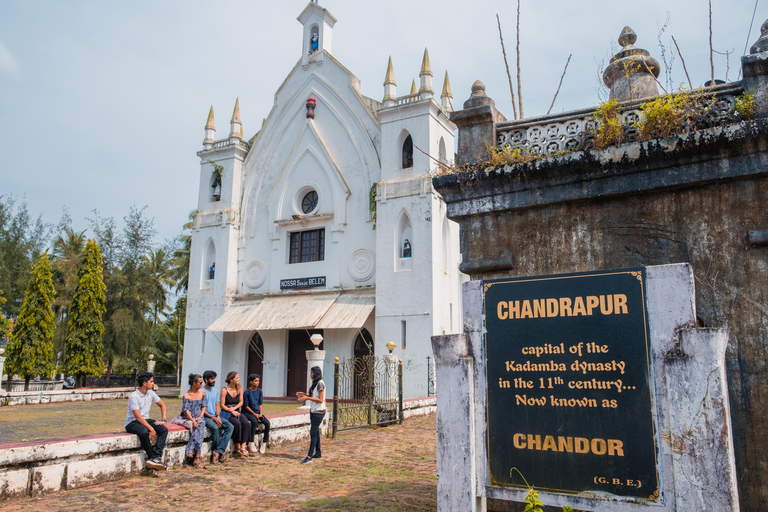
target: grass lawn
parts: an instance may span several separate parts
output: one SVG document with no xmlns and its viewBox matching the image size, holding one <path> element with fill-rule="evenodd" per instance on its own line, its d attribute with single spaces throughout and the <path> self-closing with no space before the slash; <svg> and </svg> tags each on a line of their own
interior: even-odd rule
<svg viewBox="0 0 768 512">
<path fill-rule="evenodd" d="M 124 432 L 123 428 L 127 411 L 127 399 L 121 399 L 49 404 L 0 407 L 0 444 L 117 432 Z M 263 404 L 263 412 L 268 417 L 276 415 L 295 413 L 300 404 Z M 163 401 L 166 405 L 169 420 L 181 412 L 181 399 L 173 397 L 163 397 Z M 149 417 L 160 420 L 160 409 L 154 404 Z"/>
</svg>

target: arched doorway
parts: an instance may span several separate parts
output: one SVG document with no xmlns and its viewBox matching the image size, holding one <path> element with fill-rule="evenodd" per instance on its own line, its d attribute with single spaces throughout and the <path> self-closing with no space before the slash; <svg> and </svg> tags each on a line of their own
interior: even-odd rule
<svg viewBox="0 0 768 512">
<path fill-rule="evenodd" d="M 368 384 L 369 376 L 364 370 L 368 364 L 362 364 L 362 358 L 374 355 L 374 343 L 373 338 L 367 329 L 364 328 L 359 331 L 354 344 L 354 350 L 355 364 L 353 397 L 358 400 L 366 397 L 366 387 Z"/>
<path fill-rule="evenodd" d="M 256 331 L 249 340 L 248 357 L 248 375 L 255 374 L 262 376 L 262 383 L 263 381 L 264 345 L 261 337 Z M 247 375 L 245 379 L 241 379 L 241 381 L 247 379 Z"/>
</svg>

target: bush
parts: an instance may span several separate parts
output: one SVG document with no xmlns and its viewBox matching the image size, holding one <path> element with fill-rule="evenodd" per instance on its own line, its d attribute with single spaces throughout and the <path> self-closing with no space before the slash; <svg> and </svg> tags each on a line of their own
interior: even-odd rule
<svg viewBox="0 0 768 512">
<path fill-rule="evenodd" d="M 620 144 L 623 140 L 624 130 L 620 117 L 617 101 L 614 98 L 601 103 L 595 111 L 594 118 L 596 124 L 595 128 L 592 132 L 593 136 L 592 144 L 595 149 L 602 149 L 606 147 Z"/>
</svg>

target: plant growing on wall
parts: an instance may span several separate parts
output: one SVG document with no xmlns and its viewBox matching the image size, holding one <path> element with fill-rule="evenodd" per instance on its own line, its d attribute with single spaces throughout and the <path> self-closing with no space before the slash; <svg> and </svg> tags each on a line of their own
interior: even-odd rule
<svg viewBox="0 0 768 512">
<path fill-rule="evenodd" d="M 103 281 L 103 260 L 96 241 L 89 240 L 86 245 L 81 263 L 78 269 L 78 281 L 69 310 L 69 318 L 66 343 L 67 355 L 64 366 L 65 373 L 77 376 L 84 381 L 86 375 L 99 376 L 104 369 L 103 358 L 103 347 L 101 339 L 104 328 L 102 317 L 106 310 L 106 287 Z"/>
<path fill-rule="evenodd" d="M 212 174 L 214 178 L 213 189 L 218 185 L 221 185 L 221 182 L 223 174 L 223 166 L 214 162 L 208 158 L 207 162 L 213 166 L 214 170 Z"/>
<path fill-rule="evenodd" d="M 743 120 L 751 120 L 755 107 L 755 95 L 753 91 L 744 91 L 741 95 L 737 96 L 734 101 L 734 109 L 738 115 Z"/>
<path fill-rule="evenodd" d="M 55 295 L 52 276 L 52 269 L 47 253 L 44 253 L 32 267 L 30 280 L 25 293 L 21 311 L 15 323 L 7 349 L 6 369 L 9 376 L 16 374 L 23 376 L 25 380 L 25 390 L 28 390 L 30 379 L 37 375 L 50 376 L 54 369 L 53 361 L 54 357 L 53 341 L 54 329 L 54 313 L 52 308 Z M 7 382 L 10 389 L 10 377 Z"/>
<path fill-rule="evenodd" d="M 370 218 L 372 222 L 372 229 L 374 230 L 376 229 L 377 213 L 377 207 L 376 198 L 378 182 L 372 184 L 369 193 L 369 208 Z"/>
<path fill-rule="evenodd" d="M 593 136 L 592 144 L 595 149 L 602 149 L 609 146 L 621 144 L 624 132 L 616 99 L 610 99 L 600 103 L 594 114 L 595 127 L 592 132 Z"/>
<path fill-rule="evenodd" d="M 696 111 L 698 101 L 689 94 L 668 94 L 642 104 L 641 108 L 644 114 L 644 118 L 639 124 L 640 134 L 643 139 L 655 137 L 664 137 L 682 132 L 686 124 Z"/>
</svg>

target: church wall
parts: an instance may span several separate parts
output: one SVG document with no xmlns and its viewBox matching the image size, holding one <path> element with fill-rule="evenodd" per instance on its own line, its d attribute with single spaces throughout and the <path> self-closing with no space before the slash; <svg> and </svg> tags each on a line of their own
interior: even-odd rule
<svg viewBox="0 0 768 512">
<path fill-rule="evenodd" d="M 247 269 L 252 262 L 261 262 L 268 277 L 258 288 L 247 281 L 245 272 L 237 279 L 241 293 L 280 293 L 279 281 L 286 278 L 327 276 L 327 288 L 349 288 L 373 284 L 373 278 L 362 281 L 355 281 L 348 271 L 351 253 L 362 248 L 375 250 L 375 236 L 368 209 L 368 193 L 372 184 L 378 180 L 378 157 L 375 144 L 378 140 L 378 125 L 365 108 L 350 85 L 350 74 L 331 60 L 327 60 L 323 66 L 309 73 L 297 66 L 278 92 L 275 106 L 246 163 L 247 172 L 243 192 L 242 268 Z M 323 262 L 288 264 L 290 233 L 325 227 L 325 257 Z M 315 189 L 319 195 L 318 217 L 289 222 L 293 215 L 305 217 L 300 210 L 301 194 L 309 188 Z M 308 96 L 317 98 L 315 121 L 307 121 L 305 103 Z M 290 220 L 277 226 L 274 220 Z M 323 214 L 332 214 L 333 218 L 322 218 Z"/>
</svg>

